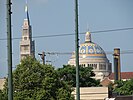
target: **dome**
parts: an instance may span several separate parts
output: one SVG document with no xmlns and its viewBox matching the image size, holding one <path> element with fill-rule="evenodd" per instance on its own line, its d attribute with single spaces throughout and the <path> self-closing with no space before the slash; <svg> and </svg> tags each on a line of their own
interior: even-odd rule
<svg viewBox="0 0 133 100">
<path fill-rule="evenodd" d="M 91 34 L 90 32 L 86 32 L 85 38 L 85 42 L 81 44 L 80 43 L 79 52 L 79 65 L 83 67 L 92 67 L 95 74 L 94 78 L 98 79 L 102 79 L 104 76 L 108 76 L 112 71 L 111 64 L 106 56 L 106 54 L 102 48 L 97 44 L 93 42 L 92 42 L 91 38 Z M 73 52 L 71 57 L 68 62 L 68 64 L 76 66 L 76 61 L 75 63 L 76 58 L 75 56 L 75 52 Z"/>
<path fill-rule="evenodd" d="M 81 43 L 79 50 L 80 55 L 86 55 L 86 58 L 88 55 L 88 57 L 93 56 L 97 57 L 95 56 L 99 57 L 98 56 L 102 57 L 106 57 L 106 55 L 104 51 L 98 44 L 91 42 L 86 42 L 82 44 Z"/>
<path fill-rule="evenodd" d="M 84 59 L 85 55 L 87 57 L 93 57 L 91 56 L 96 57 L 105 57 L 106 59 L 106 55 L 103 49 L 97 44 L 92 42 L 91 40 L 91 36 L 90 32 L 86 32 L 85 41 L 85 42 L 80 45 L 79 52 L 81 56 L 82 54 Z"/>
</svg>

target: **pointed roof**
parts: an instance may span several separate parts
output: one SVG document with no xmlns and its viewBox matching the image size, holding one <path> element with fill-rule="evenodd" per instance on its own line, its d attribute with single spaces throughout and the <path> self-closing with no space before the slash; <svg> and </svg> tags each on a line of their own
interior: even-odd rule
<svg viewBox="0 0 133 100">
<path fill-rule="evenodd" d="M 29 15 L 28 11 L 28 7 L 27 0 L 26 0 L 25 11 L 26 17 L 25 15 L 26 18 L 24 19 L 28 20 L 28 24 L 30 25 Z"/>
</svg>

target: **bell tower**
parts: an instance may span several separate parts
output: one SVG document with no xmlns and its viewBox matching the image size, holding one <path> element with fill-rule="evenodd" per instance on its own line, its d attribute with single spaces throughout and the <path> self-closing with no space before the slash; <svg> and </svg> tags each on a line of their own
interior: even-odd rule
<svg viewBox="0 0 133 100">
<path fill-rule="evenodd" d="M 26 19 L 25 17 L 22 28 L 22 37 L 20 43 L 20 60 L 21 60 L 27 56 L 30 56 L 35 57 L 35 43 L 32 39 L 32 28 L 30 24 L 30 21 L 29 16 L 27 3 L 26 3 L 25 7 L 25 11 L 26 17 L 25 15 Z"/>
</svg>

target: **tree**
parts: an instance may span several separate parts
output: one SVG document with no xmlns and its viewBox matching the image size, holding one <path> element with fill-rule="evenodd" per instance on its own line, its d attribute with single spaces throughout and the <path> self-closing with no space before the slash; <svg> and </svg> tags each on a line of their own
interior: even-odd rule
<svg viewBox="0 0 133 100">
<path fill-rule="evenodd" d="M 0 89 L 0 100 L 3 100 L 3 93 Z"/>
<path fill-rule="evenodd" d="M 119 80 L 121 81 L 116 81 L 114 85 L 115 85 L 114 90 L 113 91 L 121 95 L 132 95 L 133 93 L 133 79 L 125 81 Z"/>
<path fill-rule="evenodd" d="M 2 90 L 0 90 L 0 100 L 7 100 L 7 96 L 4 94 Z"/>
<path fill-rule="evenodd" d="M 61 80 L 60 79 L 58 75 L 56 70 L 50 65 L 46 65 L 40 64 L 40 62 L 35 59 L 31 57 L 28 57 L 20 62 L 22 63 L 18 65 L 16 69 L 13 73 L 13 77 L 14 95 L 14 100 L 60 100 L 72 100 L 73 98 L 73 96 L 71 94 L 72 90 L 71 86 L 68 85 L 65 81 Z M 60 95 L 61 94 L 63 95 Z M 65 99 L 66 98 L 68 99 Z"/>
<path fill-rule="evenodd" d="M 82 67 L 80 66 L 79 74 L 80 76 L 79 81 L 80 87 L 84 87 L 99 86 L 100 85 L 100 81 L 98 80 L 93 79 L 95 78 L 90 78 L 96 75 L 94 74 L 91 67 Z M 74 87 L 76 86 L 76 67 L 69 65 L 64 65 L 63 68 L 58 68 L 57 70 L 59 75 L 62 80 L 66 81 L 66 82 Z"/>
</svg>

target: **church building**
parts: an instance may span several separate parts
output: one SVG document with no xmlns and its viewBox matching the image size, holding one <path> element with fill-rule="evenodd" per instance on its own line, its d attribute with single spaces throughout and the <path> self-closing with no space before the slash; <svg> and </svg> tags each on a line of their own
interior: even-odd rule
<svg viewBox="0 0 133 100">
<path fill-rule="evenodd" d="M 92 42 L 91 38 L 91 34 L 90 32 L 86 32 L 85 38 L 85 42 L 81 44 L 80 43 L 79 52 L 79 65 L 85 67 L 92 67 L 93 69 L 94 74 L 95 72 L 95 77 L 93 78 L 98 79 L 102 80 L 105 77 L 109 75 L 112 71 L 112 69 L 111 64 L 106 56 L 106 55 L 103 49 L 97 44 L 93 42 Z M 75 60 L 75 54 L 74 52 L 68 62 L 68 64 L 76 66 L 74 65 L 76 65 Z"/>
<path fill-rule="evenodd" d="M 22 37 L 20 43 L 20 60 L 21 60 L 27 56 L 31 56 L 35 57 L 35 44 L 33 40 L 32 39 L 32 28 L 30 24 L 29 14 L 28 11 L 28 7 L 26 3 L 25 10 L 26 18 L 24 20 L 22 28 Z"/>
</svg>

